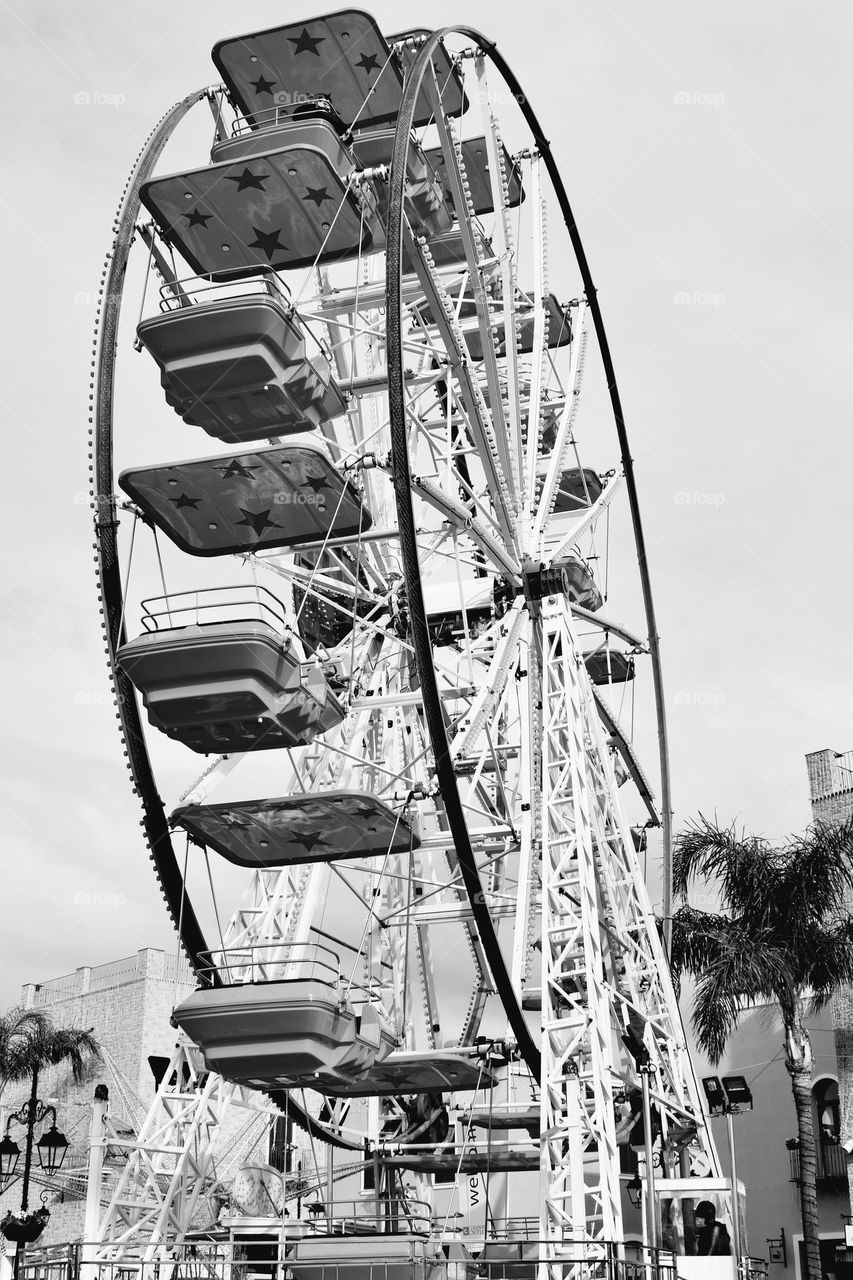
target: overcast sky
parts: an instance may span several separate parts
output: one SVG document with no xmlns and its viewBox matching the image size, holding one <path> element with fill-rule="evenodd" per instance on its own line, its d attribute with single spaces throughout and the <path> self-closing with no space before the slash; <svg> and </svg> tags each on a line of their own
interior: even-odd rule
<svg viewBox="0 0 853 1280">
<path fill-rule="evenodd" d="M 853 10 L 845 3 L 726 0 L 701 6 L 679 0 L 461 3 L 433 0 L 427 5 L 376 3 L 371 9 L 384 31 L 465 19 L 497 39 L 543 122 L 568 186 L 604 309 L 629 425 L 645 517 L 662 638 L 677 823 L 702 810 L 781 837 L 809 821 L 804 753 L 820 748 L 853 749 L 849 664 L 851 267 L 850 152 Z M 141 837 L 117 734 L 100 637 L 86 490 L 86 403 L 95 297 L 116 206 L 134 158 L 151 126 L 178 97 L 217 78 L 208 54 L 215 39 L 315 14 L 282 4 L 149 0 L 144 4 L 17 1 L 0 5 L 5 135 L 0 204 L 4 232 L 3 417 L 4 428 L 2 752 L 3 886 L 1 1003 L 13 1003 L 23 981 L 39 981 L 145 947 L 174 945 Z"/>
</svg>

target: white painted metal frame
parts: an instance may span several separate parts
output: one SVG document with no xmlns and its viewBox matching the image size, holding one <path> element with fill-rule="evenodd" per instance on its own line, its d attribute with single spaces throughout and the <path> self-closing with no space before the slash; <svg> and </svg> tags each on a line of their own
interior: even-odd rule
<svg viewBox="0 0 853 1280">
<path fill-rule="evenodd" d="M 96 1255 L 98 1260 L 133 1257 L 142 1263 L 153 1261 L 162 1246 L 181 1243 L 190 1225 L 201 1198 L 210 1188 L 215 1139 L 235 1095 L 242 1092 L 205 1069 L 200 1052 L 180 1044 L 175 1051 L 139 1135 L 132 1139 L 109 1138 L 110 1145 L 127 1147 L 128 1159 L 99 1226 Z M 260 1102 L 257 1096 L 240 1100 L 257 1108 Z"/>
<path fill-rule="evenodd" d="M 719 1164 L 688 1057 L 678 1007 L 631 836 L 622 814 L 614 771 L 568 610 L 561 601 L 544 603 L 541 620 L 543 733 L 542 800 L 542 954 L 541 1235 L 547 1243 L 547 1270 L 554 1280 L 577 1274 L 570 1261 L 581 1244 L 590 1258 L 603 1257 L 605 1243 L 622 1239 L 620 1164 L 615 1134 L 616 1094 L 637 1084 L 636 1068 L 618 1040 L 631 1014 L 644 1031 L 644 1041 L 654 1068 L 653 1101 L 659 1112 L 662 1137 L 675 1138 L 674 1128 L 696 1136 L 684 1145 L 696 1168 L 719 1174 Z"/>
</svg>

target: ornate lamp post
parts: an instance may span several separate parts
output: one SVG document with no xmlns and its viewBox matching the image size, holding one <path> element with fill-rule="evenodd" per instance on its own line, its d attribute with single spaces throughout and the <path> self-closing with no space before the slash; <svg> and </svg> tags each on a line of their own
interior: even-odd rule
<svg viewBox="0 0 853 1280">
<path fill-rule="evenodd" d="M 13 1121 L 26 1129 L 26 1137 L 20 1215 L 7 1214 L 0 1226 L 5 1237 L 17 1243 L 14 1270 L 16 1280 L 19 1275 L 26 1244 L 34 1241 L 41 1233 L 49 1217 L 49 1212 L 45 1206 L 33 1213 L 28 1213 L 30 1179 L 32 1164 L 33 1146 L 36 1146 L 40 1167 L 49 1175 L 55 1174 L 61 1167 L 69 1145 L 66 1136 L 56 1128 L 56 1107 L 44 1103 L 37 1097 L 38 1069 L 33 1072 L 30 1097 L 17 1112 L 11 1114 L 7 1121 L 6 1133 L 0 1145 L 0 1185 L 4 1188 L 15 1173 L 20 1155 L 18 1144 L 10 1137 L 9 1127 Z M 51 1127 L 34 1143 L 35 1126 L 41 1124 L 51 1117 Z"/>
</svg>

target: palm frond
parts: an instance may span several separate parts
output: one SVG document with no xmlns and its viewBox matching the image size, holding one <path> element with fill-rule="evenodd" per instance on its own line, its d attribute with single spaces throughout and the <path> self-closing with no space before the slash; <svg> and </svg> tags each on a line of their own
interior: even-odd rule
<svg viewBox="0 0 853 1280">
<path fill-rule="evenodd" d="M 692 1006 L 692 1021 L 698 1042 L 714 1064 L 718 1063 L 723 1054 L 727 1040 L 735 1028 L 743 1010 L 744 1001 L 771 998 L 785 979 L 785 959 L 766 937 L 749 942 L 743 933 L 733 929 L 730 946 L 721 949 L 718 959 L 698 979 Z"/>
<path fill-rule="evenodd" d="M 685 904 L 673 914 L 670 953 L 670 965 L 672 978 L 677 991 L 683 974 L 697 975 L 704 972 L 716 962 L 721 954 L 730 944 L 732 923 L 729 917 L 698 910 Z"/>
<path fill-rule="evenodd" d="M 768 900 L 768 888 L 777 882 L 781 870 L 778 852 L 762 837 L 739 835 L 733 823 L 729 828 L 719 826 L 701 816 L 677 836 L 674 845 L 673 870 L 673 889 L 685 901 L 692 878 L 717 882 L 722 897 L 733 913 L 753 921 L 758 928 L 763 927 Z"/>
<path fill-rule="evenodd" d="M 808 968 L 803 985 L 811 988 L 810 1004 L 813 1010 L 817 1011 L 825 1006 L 840 986 L 853 985 L 853 920 L 848 919 L 829 929 L 815 929 L 811 944 Z"/>
<path fill-rule="evenodd" d="M 99 1056 L 100 1047 L 90 1028 L 56 1027 L 47 1015 L 42 1014 L 36 1019 L 19 1020 L 16 1024 L 16 1033 L 8 1037 L 5 1046 L 0 1040 L 0 1079 L 7 1083 L 29 1078 L 35 1069 L 64 1062 L 68 1062 L 75 1082 L 82 1080 L 88 1059 Z"/>
<path fill-rule="evenodd" d="M 793 927 L 804 921 L 823 921 L 827 915 L 837 915 L 847 897 L 853 890 L 853 817 L 836 825 L 817 823 L 810 827 L 802 839 L 792 840 L 785 846 L 784 906 Z"/>
<path fill-rule="evenodd" d="M 24 1008 L 16 1006 L 0 1016 L 0 1090 L 6 1083 L 22 1077 L 9 1072 L 17 1070 L 16 1064 L 21 1055 L 24 1045 L 28 1044 L 32 1036 L 43 1036 L 52 1024 L 48 1015 L 41 1010 Z"/>
</svg>

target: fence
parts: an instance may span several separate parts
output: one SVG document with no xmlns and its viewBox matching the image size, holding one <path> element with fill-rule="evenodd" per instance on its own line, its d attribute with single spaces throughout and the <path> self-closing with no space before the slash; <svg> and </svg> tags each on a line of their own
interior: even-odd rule
<svg viewBox="0 0 853 1280">
<path fill-rule="evenodd" d="M 19 1269 L 18 1280 L 538 1280 L 543 1267 L 559 1268 L 565 1280 L 678 1280 L 673 1257 L 638 1248 L 643 1257 L 623 1258 L 615 1245 L 604 1245 L 585 1250 L 580 1246 L 568 1246 L 555 1260 L 539 1241 L 493 1246 L 474 1259 L 454 1241 L 444 1242 L 450 1258 L 436 1261 L 433 1249 L 407 1235 L 358 1235 L 347 1238 L 365 1247 L 356 1257 L 347 1257 L 346 1240 L 333 1236 L 327 1237 L 328 1254 L 315 1248 L 325 1242 L 315 1234 L 301 1240 L 269 1238 L 230 1243 L 226 1241 L 178 1245 L 156 1260 L 127 1257 L 91 1261 L 97 1247 L 78 1243 L 37 1250 L 30 1247 Z M 765 1273 L 742 1271 L 742 1280 L 756 1280 Z M 389 1241 L 402 1242 L 394 1252 L 387 1251 Z M 303 1253 L 306 1242 L 313 1246 L 310 1253 Z"/>
</svg>

